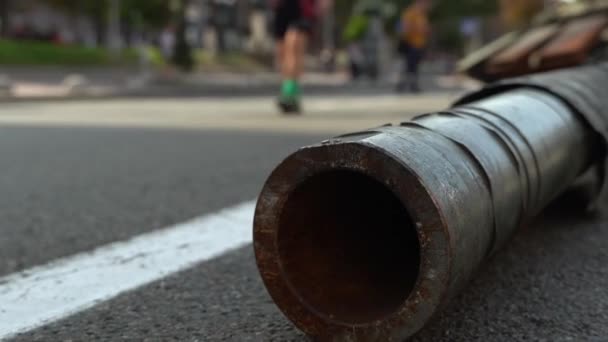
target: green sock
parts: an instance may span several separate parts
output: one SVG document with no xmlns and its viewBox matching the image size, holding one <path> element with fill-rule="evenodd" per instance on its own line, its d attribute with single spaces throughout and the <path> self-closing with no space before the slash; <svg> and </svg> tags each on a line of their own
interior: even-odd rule
<svg viewBox="0 0 608 342">
<path fill-rule="evenodd" d="M 287 98 L 298 98 L 300 94 L 300 88 L 298 82 L 295 80 L 284 80 L 282 85 L 281 92 L 281 96 Z"/>
</svg>

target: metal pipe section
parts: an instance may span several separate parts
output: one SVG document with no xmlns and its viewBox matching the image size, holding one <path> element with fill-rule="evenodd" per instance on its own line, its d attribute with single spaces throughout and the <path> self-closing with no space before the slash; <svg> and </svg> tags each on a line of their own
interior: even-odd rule
<svg viewBox="0 0 608 342">
<path fill-rule="evenodd" d="M 509 239 L 520 226 L 538 213 L 595 163 L 600 143 L 597 135 L 584 119 L 556 95 L 533 87 L 521 87 L 490 96 L 446 111 L 422 116 L 399 126 L 388 126 L 336 138 L 300 150 L 285 160 L 271 175 L 260 196 L 254 224 L 254 245 L 258 266 L 269 293 L 285 315 L 307 334 L 321 341 L 403 341 L 419 331 L 467 282 L 481 264 Z"/>
</svg>

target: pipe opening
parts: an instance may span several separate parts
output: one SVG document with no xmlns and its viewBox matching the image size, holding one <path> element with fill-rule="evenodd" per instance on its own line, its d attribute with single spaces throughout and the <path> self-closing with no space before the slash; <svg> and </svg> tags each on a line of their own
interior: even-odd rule
<svg viewBox="0 0 608 342">
<path fill-rule="evenodd" d="M 419 274 L 420 248 L 415 225 L 401 202 L 387 187 L 370 177 L 353 171 L 331 171 L 314 176 L 300 185 L 290 195 L 281 214 L 278 235 L 278 246 L 282 268 L 292 290 L 309 309 L 332 320 L 348 324 L 363 324 L 384 318 L 399 309 L 407 299 L 413 289 Z"/>
</svg>

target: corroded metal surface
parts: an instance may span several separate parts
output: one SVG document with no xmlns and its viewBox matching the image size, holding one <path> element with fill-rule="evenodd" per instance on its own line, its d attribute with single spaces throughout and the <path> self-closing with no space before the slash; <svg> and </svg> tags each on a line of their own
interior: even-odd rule
<svg viewBox="0 0 608 342">
<path fill-rule="evenodd" d="M 551 8 L 539 15 L 529 27 L 512 32 L 466 57 L 459 64 L 459 70 L 474 78 L 488 82 L 528 74 L 576 66 L 600 60 L 608 61 L 608 0 L 597 0 L 592 2 L 578 2 L 556 8 Z"/>
<path fill-rule="evenodd" d="M 531 67 L 529 60 L 539 47 L 547 42 L 556 35 L 560 28 L 556 23 L 535 28 L 523 34 L 511 45 L 505 48 L 487 61 L 486 72 L 496 77 L 512 76 L 525 74 L 531 71 Z"/>
<path fill-rule="evenodd" d="M 597 46 L 601 38 L 602 33 L 608 26 L 608 14 L 596 14 L 566 23 L 558 35 L 542 48 L 538 53 L 538 58 L 540 61 L 538 66 L 539 70 L 549 70 L 567 67 L 577 65 L 584 63 L 593 48 Z"/>
<path fill-rule="evenodd" d="M 323 341 L 401 341 L 416 333 L 468 282 L 478 267 L 510 238 L 520 226 L 533 217 L 585 172 L 603 163 L 606 143 L 600 138 L 602 131 L 592 117 L 596 115 L 608 123 L 604 104 L 608 94 L 603 86 L 608 69 L 599 67 L 571 71 L 581 76 L 566 87 L 552 81 L 564 75 L 550 75 L 507 82 L 466 97 L 453 108 L 442 112 L 423 115 L 410 122 L 342 136 L 300 150 L 285 160 L 271 175 L 260 196 L 255 218 L 254 246 L 261 275 L 273 299 L 289 319 L 310 336 Z M 594 88 L 606 94 L 579 109 L 575 107 L 589 95 L 579 90 Z"/>
</svg>

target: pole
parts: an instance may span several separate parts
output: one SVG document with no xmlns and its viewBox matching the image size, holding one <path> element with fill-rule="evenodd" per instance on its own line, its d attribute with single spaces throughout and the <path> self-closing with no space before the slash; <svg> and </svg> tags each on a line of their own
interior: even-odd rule
<svg viewBox="0 0 608 342">
<path fill-rule="evenodd" d="M 335 48 L 334 34 L 335 30 L 335 15 L 334 6 L 333 2 L 329 2 L 326 6 L 326 8 L 323 19 L 323 49 L 327 51 L 333 51 Z"/>
<path fill-rule="evenodd" d="M 480 265 L 505 244 L 518 228 L 537 214 L 586 172 L 606 165 L 608 102 L 605 86 L 608 82 L 608 64 L 509 81 L 468 96 L 449 110 L 425 115 L 397 126 L 387 126 L 336 138 L 302 149 L 287 159 L 272 173 L 259 198 L 254 225 L 254 247 L 260 273 L 275 303 L 296 326 L 319 341 L 403 341 L 422 329 L 437 312 L 466 285 Z"/>
<path fill-rule="evenodd" d="M 109 0 L 107 23 L 107 47 L 111 54 L 115 57 L 119 55 L 121 48 L 121 38 L 120 15 L 120 10 L 121 0 Z"/>
</svg>

